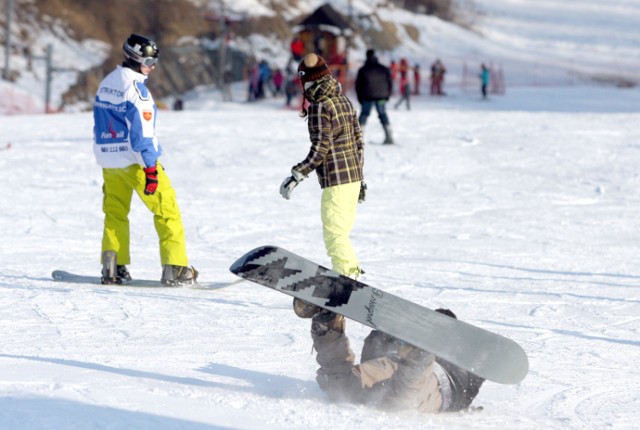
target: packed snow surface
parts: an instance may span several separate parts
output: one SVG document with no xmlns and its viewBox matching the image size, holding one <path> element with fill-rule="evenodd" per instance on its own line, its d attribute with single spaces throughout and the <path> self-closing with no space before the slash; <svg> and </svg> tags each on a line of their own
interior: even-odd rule
<svg viewBox="0 0 640 430">
<path fill-rule="evenodd" d="M 486 382 L 474 403 L 483 411 L 429 416 L 410 411 L 384 412 L 365 406 L 330 403 L 314 381 L 316 365 L 309 334 L 310 322 L 294 316 L 289 297 L 246 281 L 240 282 L 227 269 L 240 256 L 259 245 L 276 244 L 324 265 L 330 264 L 323 245 L 319 210 L 320 190 L 314 176 L 302 182 L 287 202 L 278 193 L 279 184 L 308 151 L 306 124 L 278 98 L 245 104 L 245 83 L 234 87 L 234 103 L 220 103 L 220 93 L 204 88 L 185 95 L 185 112 L 159 111 L 158 134 L 166 153 L 161 159 L 178 194 L 191 262 L 201 273 L 202 288 L 143 288 L 59 283 L 50 278 L 55 268 L 98 277 L 102 224 L 102 177 L 92 155 L 92 117 L 90 113 L 0 116 L 0 233 L 0 429 L 25 430 L 334 429 L 633 429 L 640 420 L 640 134 L 640 90 L 588 85 L 593 80 L 623 86 L 637 80 L 640 4 L 634 0 L 476 0 L 475 33 L 429 16 L 420 17 L 367 0 L 352 2 L 355 13 L 377 13 L 396 24 L 403 43 L 396 51 L 379 53 L 384 62 L 403 56 L 423 66 L 423 95 L 411 98 L 411 110 L 389 108 L 397 145 L 382 146 L 383 132 L 374 113 L 366 126 L 365 175 L 370 193 L 360 208 L 352 237 L 368 284 L 431 308 L 450 307 L 461 319 L 519 342 L 530 357 L 530 373 L 518 386 Z M 43 112 L 44 66 L 39 60 L 27 74 L 25 57 L 12 55 L 11 69 L 23 71 L 16 83 L 0 81 L 0 113 Z M 132 274 L 137 279 L 159 279 L 161 268 L 151 215 L 135 197 L 131 210 Z M 52 42 L 55 66 L 86 69 L 102 61 L 107 48 L 94 40 L 78 42 L 16 25 L 13 32 L 33 35 L 36 56 Z M 504 69 L 507 92 L 481 101 L 477 75 L 481 61 Z M 439 56 L 448 68 L 444 98 L 425 96 L 428 65 Z M 76 73 L 58 72 L 52 80 L 53 106 L 59 106 L 63 92 L 77 79 Z M 346 330 L 357 353 L 368 329 L 351 321 Z M 262 52 L 267 39 L 253 38 L 255 52 Z M 420 40 L 410 38 L 410 27 L 420 29 Z M 350 2 L 334 0 L 340 11 Z M 351 54 L 356 63 L 364 49 Z M 241 1 L 238 8 L 257 2 Z"/>
<path fill-rule="evenodd" d="M 425 416 L 412 411 L 386 413 L 364 406 L 330 403 L 317 385 L 308 321 L 295 317 L 289 297 L 246 281 L 219 289 L 147 288 L 56 283 L 49 276 L 54 268 L 98 276 L 102 223 L 102 177 L 93 157 L 91 113 L 0 117 L 0 178 L 3 198 L 0 208 L 0 429 L 384 429 L 445 428 L 449 429 L 540 428 L 564 429 L 633 428 L 640 418 L 640 268 L 640 143 L 639 91 L 588 87 L 516 89 L 483 102 L 477 93 L 451 91 L 446 98 L 414 97 L 412 109 L 389 110 L 397 145 L 380 145 L 384 135 L 376 116 L 370 116 L 366 131 L 365 174 L 370 193 L 360 207 L 352 238 L 368 284 L 429 307 L 450 307 L 465 321 L 509 337 L 523 346 L 530 359 L 530 374 L 517 386 L 487 382 L 473 404 L 485 408 L 479 412 Z M 273 98 L 257 104 L 216 102 L 216 96 L 205 92 L 192 95 L 182 112 L 159 111 L 158 134 L 166 153 L 162 160 L 176 190 L 185 226 L 191 263 L 200 271 L 202 283 L 235 281 L 228 268 L 239 257 L 256 246 L 272 243 L 329 266 L 323 243 L 319 210 L 320 190 L 314 176 L 301 183 L 287 202 L 277 191 L 292 165 L 304 158 L 309 145 L 305 122 Z M 160 278 L 157 240 L 151 216 L 135 196 L 131 212 L 132 276 L 143 279 Z M 346 328 L 357 353 L 369 329 L 351 321 Z"/>
</svg>

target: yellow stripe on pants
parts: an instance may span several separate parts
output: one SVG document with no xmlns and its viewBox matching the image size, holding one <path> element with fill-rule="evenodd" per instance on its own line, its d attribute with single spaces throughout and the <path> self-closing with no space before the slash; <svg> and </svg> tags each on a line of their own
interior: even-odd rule
<svg viewBox="0 0 640 430">
<path fill-rule="evenodd" d="M 358 261 L 349 236 L 355 221 L 361 182 L 351 183 L 324 188 L 322 193 L 321 208 L 321 215 L 323 226 L 323 235 L 328 256 L 332 259 L 332 270 L 347 276 L 357 276 L 360 272 Z"/>
<path fill-rule="evenodd" d="M 130 264 L 130 231 L 128 215 L 129 214 L 133 191 L 137 193 L 146 207 L 154 214 L 154 224 L 159 241 L 161 264 L 168 265 L 188 266 L 188 262 L 184 230 L 175 192 L 162 166 L 158 163 L 158 188 L 153 195 L 144 195 L 146 175 L 140 165 L 132 165 L 125 168 L 103 168 L 103 210 L 105 214 L 102 247 L 102 251 L 115 251 L 117 256 L 117 265 L 123 265 Z"/>
</svg>

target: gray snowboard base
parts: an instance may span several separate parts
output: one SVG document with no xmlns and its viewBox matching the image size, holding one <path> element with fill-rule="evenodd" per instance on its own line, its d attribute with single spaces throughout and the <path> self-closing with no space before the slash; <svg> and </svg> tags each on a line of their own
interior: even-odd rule
<svg viewBox="0 0 640 430">
<path fill-rule="evenodd" d="M 240 258 L 230 267 L 230 271 L 243 278 L 334 312 L 400 339 L 434 354 L 485 379 L 504 384 L 514 384 L 520 382 L 528 373 L 528 359 L 524 350 L 515 342 L 505 337 L 453 318 L 339 274 L 281 248 L 273 246 L 262 246 L 251 251 Z"/>
</svg>

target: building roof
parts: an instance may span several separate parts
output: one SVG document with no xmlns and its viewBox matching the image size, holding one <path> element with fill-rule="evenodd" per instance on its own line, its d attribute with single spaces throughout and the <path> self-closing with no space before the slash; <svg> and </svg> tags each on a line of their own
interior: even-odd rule
<svg viewBox="0 0 640 430">
<path fill-rule="evenodd" d="M 305 18 L 299 23 L 297 24 L 296 29 L 300 30 L 305 29 L 310 29 L 324 27 L 322 28 L 331 27 L 335 27 L 340 30 L 350 32 L 351 27 L 348 21 L 328 3 L 327 3 L 317 9 L 311 14 Z"/>
</svg>

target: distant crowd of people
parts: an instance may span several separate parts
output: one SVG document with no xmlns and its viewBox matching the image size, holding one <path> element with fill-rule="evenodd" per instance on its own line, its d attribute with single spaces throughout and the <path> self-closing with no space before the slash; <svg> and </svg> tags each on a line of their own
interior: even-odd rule
<svg viewBox="0 0 640 430">
<path fill-rule="evenodd" d="M 290 107 L 295 97 L 301 94 L 300 80 L 290 63 L 283 69 L 278 67 L 272 68 L 264 59 L 257 64 L 251 67 L 248 71 L 247 101 L 252 102 L 271 97 L 279 97 L 284 96 L 286 106 Z"/>
<path fill-rule="evenodd" d="M 292 44 L 292 55 L 291 59 L 284 68 L 273 68 L 266 60 L 262 60 L 249 68 L 247 72 L 248 87 L 247 92 L 247 101 L 255 101 L 269 97 L 285 96 L 286 106 L 290 106 L 294 98 L 301 94 L 300 81 L 293 67 L 301 56 L 296 45 Z M 421 94 L 422 79 L 421 66 L 417 63 L 411 66 L 406 58 L 402 58 L 397 62 L 393 59 L 389 65 L 391 84 L 391 95 L 397 94 L 400 98 L 395 105 L 397 109 L 403 102 L 410 110 L 410 98 Z M 444 96 L 443 86 L 446 68 L 441 59 L 436 59 L 430 67 L 430 96 Z M 339 78 L 340 69 L 336 67 L 334 74 Z M 225 73 L 225 84 L 231 84 Z M 225 97 L 226 102 L 231 98 Z"/>
<path fill-rule="evenodd" d="M 438 58 L 433 61 L 429 68 L 428 82 L 423 86 L 422 68 L 418 62 L 412 65 L 404 56 L 397 61 L 392 59 L 388 67 L 379 63 L 374 51 L 368 50 L 363 68 L 357 72 L 357 76 L 353 84 L 358 99 L 362 105 L 362 111 L 360 115 L 361 125 L 364 126 L 372 108 L 375 107 L 385 130 L 385 143 L 393 143 L 385 103 L 397 96 L 393 106 L 397 109 L 403 106 L 411 110 L 411 97 L 421 95 L 424 86 L 428 89 L 427 94 L 436 97 L 445 96 L 444 86 L 447 69 L 443 61 Z M 273 67 L 265 60 L 260 61 L 248 69 L 247 74 L 248 84 L 246 101 L 253 102 L 269 97 L 284 97 L 286 107 L 298 108 L 297 98 L 303 95 L 300 79 L 295 69 L 303 55 L 303 45 L 300 39 L 294 38 L 291 44 L 290 59 L 284 67 Z M 363 76 L 376 73 L 370 70 L 384 68 L 388 71 L 389 89 L 382 91 L 378 89 L 387 86 L 376 82 L 377 89 L 363 89 Z M 483 99 L 487 99 L 491 74 L 489 69 L 483 62 L 478 75 L 480 82 L 480 91 Z M 344 73 L 344 68 L 330 62 L 326 62 L 338 81 L 349 84 L 349 82 L 341 78 L 340 73 Z M 230 101 L 229 86 L 231 82 L 227 80 L 225 74 L 225 101 Z M 378 76 L 373 81 L 383 80 Z"/>
<path fill-rule="evenodd" d="M 407 58 L 401 58 L 399 62 L 392 60 L 390 64 L 390 68 L 393 81 L 397 82 L 401 95 L 419 95 L 421 88 L 421 67 L 417 62 L 414 66 L 410 66 Z M 444 95 L 443 89 L 444 77 L 446 72 L 446 68 L 440 59 L 436 59 L 430 66 L 430 94 L 439 96 Z M 413 85 L 412 87 L 410 76 L 413 75 Z"/>
</svg>

